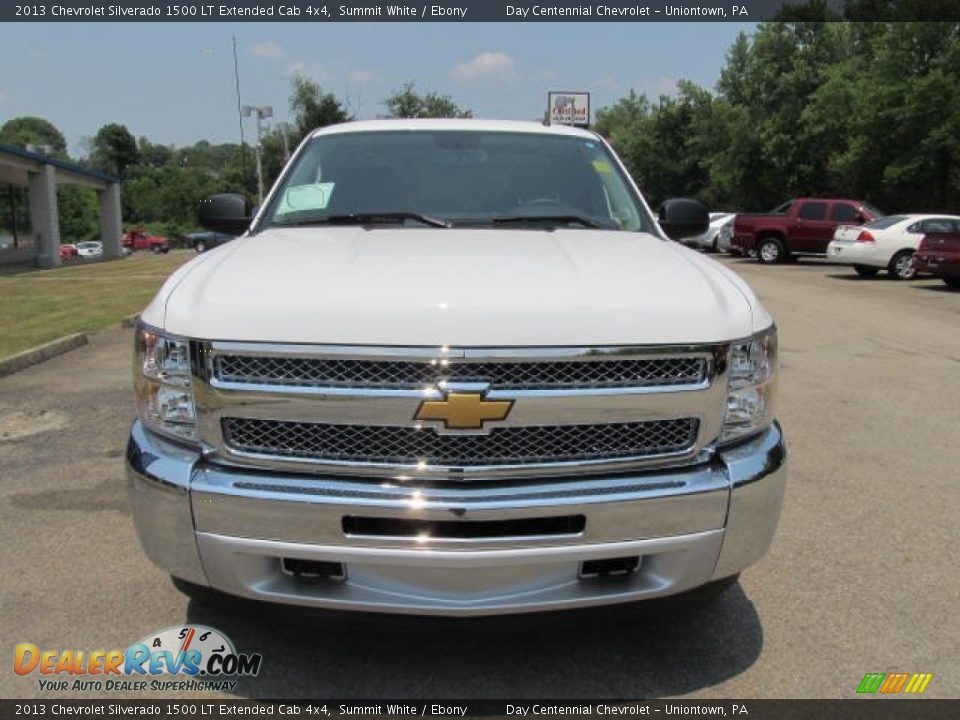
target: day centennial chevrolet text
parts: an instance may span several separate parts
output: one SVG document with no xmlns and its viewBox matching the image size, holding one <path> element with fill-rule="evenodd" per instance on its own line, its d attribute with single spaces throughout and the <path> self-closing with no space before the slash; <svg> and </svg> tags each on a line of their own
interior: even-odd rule
<svg viewBox="0 0 960 720">
<path fill-rule="evenodd" d="M 743 280 L 715 261 L 674 241 L 706 232 L 707 208 L 692 200 L 667 200 L 656 218 L 606 141 L 587 130 L 530 123 L 466 120 L 356 122 L 319 129 L 304 141 L 253 218 L 240 195 L 213 196 L 200 211 L 207 230 L 244 236 L 194 258 L 174 273 L 144 312 L 136 331 L 134 369 L 139 415 L 132 428 L 127 455 L 129 497 L 140 542 L 153 562 L 182 582 L 259 600 L 348 610 L 449 615 L 516 613 L 645 600 L 728 580 L 763 556 L 774 535 L 786 483 L 785 449 L 774 411 L 777 378 L 776 333 L 772 319 Z"/>
</svg>

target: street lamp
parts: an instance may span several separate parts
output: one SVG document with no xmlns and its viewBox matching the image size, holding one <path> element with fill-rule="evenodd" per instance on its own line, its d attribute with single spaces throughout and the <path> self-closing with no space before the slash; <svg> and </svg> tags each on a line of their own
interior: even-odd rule
<svg viewBox="0 0 960 720">
<path fill-rule="evenodd" d="M 261 141 L 263 128 L 261 120 L 272 117 L 273 113 L 272 106 L 243 106 L 241 109 L 241 114 L 244 118 L 255 114 L 257 121 L 256 167 L 257 169 L 258 193 L 258 204 L 262 204 L 263 198 L 262 150 L 262 145 Z"/>
<path fill-rule="evenodd" d="M 276 129 L 280 131 L 283 139 L 284 153 L 283 159 L 284 165 L 290 159 L 289 142 L 289 134 L 292 129 L 292 127 L 289 122 L 280 122 L 275 125 Z"/>
</svg>

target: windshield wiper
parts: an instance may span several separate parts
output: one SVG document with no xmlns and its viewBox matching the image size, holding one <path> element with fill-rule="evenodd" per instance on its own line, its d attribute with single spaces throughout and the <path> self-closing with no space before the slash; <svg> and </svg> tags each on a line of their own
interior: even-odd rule
<svg viewBox="0 0 960 720">
<path fill-rule="evenodd" d="M 587 216 L 576 214 L 560 214 L 556 215 L 515 215 L 491 218 L 490 222 L 495 225 L 510 224 L 525 224 L 546 223 L 554 225 L 561 224 L 578 224 L 588 228 L 599 229 L 614 229 L 610 226 L 606 226 Z"/>
<path fill-rule="evenodd" d="M 288 222 L 279 222 L 274 224 L 286 226 L 303 226 L 327 224 L 332 225 L 367 225 L 402 222 L 406 220 L 413 220 L 432 227 L 448 228 L 449 224 L 447 221 L 411 211 L 400 211 L 396 212 L 370 213 L 354 213 L 325 216 Z"/>
</svg>

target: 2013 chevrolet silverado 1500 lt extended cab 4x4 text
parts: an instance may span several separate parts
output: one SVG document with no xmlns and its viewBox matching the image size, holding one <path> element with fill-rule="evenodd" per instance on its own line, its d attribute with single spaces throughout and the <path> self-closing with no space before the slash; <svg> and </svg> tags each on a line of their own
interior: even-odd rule
<svg viewBox="0 0 960 720">
<path fill-rule="evenodd" d="M 317 130 L 302 143 L 254 218 L 240 195 L 213 196 L 200 211 L 209 230 L 245 236 L 193 259 L 174 273 L 142 315 L 136 336 L 134 372 L 139 411 L 128 446 L 128 486 L 135 526 L 148 557 L 177 579 L 248 598 L 328 608 L 423 614 L 474 615 L 546 610 L 648 599 L 727 581 L 763 555 L 774 536 L 786 480 L 784 443 L 774 416 L 776 337 L 773 321 L 744 282 L 727 268 L 671 240 L 705 232 L 707 208 L 692 200 L 667 200 L 656 219 L 610 147 L 591 131 L 530 123 L 464 120 L 354 122 Z"/>
</svg>

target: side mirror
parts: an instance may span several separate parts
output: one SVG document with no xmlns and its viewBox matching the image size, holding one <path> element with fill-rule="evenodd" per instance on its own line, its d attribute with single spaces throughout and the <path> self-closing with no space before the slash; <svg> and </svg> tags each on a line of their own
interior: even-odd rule
<svg viewBox="0 0 960 720">
<path fill-rule="evenodd" d="M 247 200 L 243 195 L 231 193 L 224 193 L 211 196 L 202 202 L 198 215 L 199 225 L 208 230 L 238 236 L 244 233 L 248 228 L 253 217 Z"/>
<path fill-rule="evenodd" d="M 709 213 L 707 207 L 697 200 L 682 198 L 675 198 L 664 201 L 660 208 L 658 220 L 663 232 L 674 241 L 702 234 L 709 229 Z"/>
</svg>

